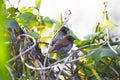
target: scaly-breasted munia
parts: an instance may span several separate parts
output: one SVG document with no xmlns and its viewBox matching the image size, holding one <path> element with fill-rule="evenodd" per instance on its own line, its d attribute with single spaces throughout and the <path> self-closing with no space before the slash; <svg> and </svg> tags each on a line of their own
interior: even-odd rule
<svg viewBox="0 0 120 80">
<path fill-rule="evenodd" d="M 74 39 L 73 37 L 69 35 L 65 35 L 64 37 L 56 41 L 48 51 L 50 54 L 51 52 L 60 53 L 61 54 L 62 53 L 66 53 L 72 48 Z"/>
<path fill-rule="evenodd" d="M 64 26 L 62 26 L 57 32 L 53 38 L 52 39 L 50 43 L 50 46 L 53 46 L 56 42 L 58 40 L 64 37 L 67 33 L 68 30 L 69 32 L 69 28 L 68 28 Z"/>
</svg>

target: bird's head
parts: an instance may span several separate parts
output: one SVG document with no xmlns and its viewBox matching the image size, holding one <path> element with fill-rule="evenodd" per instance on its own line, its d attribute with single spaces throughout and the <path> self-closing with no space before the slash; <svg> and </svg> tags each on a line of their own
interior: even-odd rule
<svg viewBox="0 0 120 80">
<path fill-rule="evenodd" d="M 66 34 L 67 34 L 67 30 L 68 32 L 69 30 L 70 29 L 64 26 L 59 30 L 61 31 Z"/>
</svg>

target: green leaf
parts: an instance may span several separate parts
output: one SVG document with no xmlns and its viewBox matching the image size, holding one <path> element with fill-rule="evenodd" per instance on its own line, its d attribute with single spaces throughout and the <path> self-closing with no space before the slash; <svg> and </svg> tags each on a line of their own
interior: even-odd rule
<svg viewBox="0 0 120 80">
<path fill-rule="evenodd" d="M 31 28 L 34 26 L 38 25 L 38 21 L 36 20 L 36 16 L 34 14 L 27 12 L 26 13 L 22 13 L 17 17 L 19 18 L 18 21 L 20 23 L 23 25 L 25 25 Z"/>
<path fill-rule="evenodd" d="M 37 19 L 41 18 L 40 19 L 40 26 L 45 26 L 44 19 L 44 17 L 43 16 L 39 16 L 38 14 Z"/>
<path fill-rule="evenodd" d="M 37 7 L 39 11 L 40 8 L 41 0 L 35 0 L 36 7 Z"/>
<path fill-rule="evenodd" d="M 16 20 L 12 18 L 8 18 L 6 22 L 7 28 L 11 28 L 12 29 L 17 30 L 19 25 L 18 24 Z"/>
<path fill-rule="evenodd" d="M 4 43 L 7 42 L 6 39 L 5 33 L 5 29 L 6 25 L 5 25 L 7 17 L 6 12 L 5 4 L 5 0 L 0 0 L 0 80 L 11 80 L 11 75 L 10 77 L 9 72 L 7 68 L 6 69 L 7 64 L 6 63 L 8 59 L 8 48 L 7 44 Z"/>
<path fill-rule="evenodd" d="M 100 25 L 100 29 L 104 30 L 103 31 L 107 28 L 110 29 L 116 27 L 116 23 L 115 25 L 112 21 L 108 20 L 103 20 L 102 22 L 101 20 L 99 27 Z"/>
<path fill-rule="evenodd" d="M 107 13 L 106 16 L 106 20 L 109 20 L 109 17 Z"/>
<path fill-rule="evenodd" d="M 46 42 L 52 37 L 47 36 L 46 37 L 42 37 L 41 36 L 40 41 L 45 42 Z"/>
<path fill-rule="evenodd" d="M 111 57 L 111 58 L 116 57 L 116 54 L 112 50 L 106 47 L 106 48 L 96 48 L 89 51 L 89 54 L 91 54 L 90 56 L 88 56 L 88 59 L 91 59 L 95 61 L 98 62 L 100 59 L 104 57 Z M 91 54 L 92 53 L 92 54 Z"/>
<path fill-rule="evenodd" d="M 23 13 L 18 16 L 19 18 L 27 21 L 34 20 L 35 20 L 35 16 L 36 17 L 34 14 L 27 12 L 25 13 Z"/>
<path fill-rule="evenodd" d="M 57 31 L 61 26 L 60 22 L 56 21 L 54 25 L 53 26 L 54 31 L 53 29 L 54 33 L 58 32 Z"/>
<path fill-rule="evenodd" d="M 38 37 L 38 32 L 31 32 L 30 35 L 37 39 Z"/>
<path fill-rule="evenodd" d="M 74 42 L 74 44 L 78 45 L 80 41 L 79 39 L 75 39 Z"/>
<path fill-rule="evenodd" d="M 18 8 L 12 7 L 11 7 L 7 9 L 8 12 L 12 14 L 16 13 L 14 12 L 19 12 Z"/>
<path fill-rule="evenodd" d="M 0 0 L 0 14 L 5 14 L 6 12 L 6 5 L 5 2 L 6 4 L 5 0 Z"/>
<path fill-rule="evenodd" d="M 27 13 L 25 12 L 32 13 L 33 13 L 34 9 L 33 7 L 29 7 L 23 6 L 20 10 L 21 13 Z"/>
<path fill-rule="evenodd" d="M 98 32 L 100 32 L 100 23 L 98 23 L 95 28 L 95 33 Z"/>
<path fill-rule="evenodd" d="M 37 29 L 39 30 L 39 34 L 41 35 L 46 32 L 45 26 L 44 28 Z"/>
<path fill-rule="evenodd" d="M 90 43 L 93 43 L 98 35 L 100 34 L 98 33 L 93 33 L 95 34 L 91 34 L 84 37 L 85 39 L 90 41 Z"/>
<path fill-rule="evenodd" d="M 57 55 L 56 53 L 50 53 L 50 57 L 53 59 L 56 59 Z"/>
<path fill-rule="evenodd" d="M 24 6 L 20 8 L 20 12 L 22 12 L 28 7 Z"/>
<path fill-rule="evenodd" d="M 19 12 L 18 8 L 11 7 L 7 9 L 8 12 L 10 17 L 16 17 L 17 16 L 17 12 Z"/>
<path fill-rule="evenodd" d="M 80 47 L 85 45 L 90 44 L 90 40 L 80 40 L 82 41 L 78 40 L 75 40 L 75 43 L 77 47 Z"/>
<path fill-rule="evenodd" d="M 44 20 L 45 25 L 49 27 L 52 27 L 54 22 L 53 20 L 48 17 L 45 17 Z"/>
</svg>

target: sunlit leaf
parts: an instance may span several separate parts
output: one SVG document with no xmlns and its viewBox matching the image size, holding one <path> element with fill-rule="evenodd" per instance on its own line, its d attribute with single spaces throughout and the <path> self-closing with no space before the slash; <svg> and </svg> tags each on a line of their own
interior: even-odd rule
<svg viewBox="0 0 120 80">
<path fill-rule="evenodd" d="M 90 44 L 90 40 L 82 40 L 80 41 L 80 40 L 77 41 L 76 39 L 76 42 L 75 42 L 77 47 L 80 47 L 88 44 Z M 78 42 L 79 41 L 79 42 Z"/>
<path fill-rule="evenodd" d="M 37 29 L 39 30 L 39 34 L 42 35 L 45 31 L 46 33 L 46 31 L 45 27 Z"/>
<path fill-rule="evenodd" d="M 98 32 L 100 32 L 100 23 L 98 23 L 95 28 L 95 33 Z"/>
<path fill-rule="evenodd" d="M 7 9 L 8 12 L 11 17 L 15 17 L 17 15 L 16 12 L 19 12 L 18 8 L 11 7 Z"/>
<path fill-rule="evenodd" d="M 20 12 L 22 12 L 28 7 L 24 6 L 20 8 Z"/>
<path fill-rule="evenodd" d="M 106 20 L 109 20 L 109 17 L 107 13 L 106 16 Z"/>
<path fill-rule="evenodd" d="M 44 17 L 42 16 L 36 16 L 39 17 L 40 17 L 40 23 L 41 26 L 45 26 Z M 39 18 L 38 18 L 38 19 L 39 19 Z"/>
<path fill-rule="evenodd" d="M 99 26 L 102 27 L 100 28 L 106 27 L 110 29 L 116 26 L 117 25 L 112 22 L 113 21 L 106 20 L 105 21 L 101 21 Z"/>
<path fill-rule="evenodd" d="M 22 13 L 17 17 L 19 18 L 18 21 L 20 23 L 23 25 L 25 25 L 31 28 L 34 26 L 36 26 L 38 23 L 36 19 L 36 16 L 34 14 L 26 12 L 27 13 Z"/>
<path fill-rule="evenodd" d="M 57 31 L 61 26 L 60 22 L 56 21 L 53 26 L 53 30 L 55 34 Z"/>
<path fill-rule="evenodd" d="M 49 27 L 52 27 L 54 22 L 53 20 L 48 17 L 45 17 L 44 20 L 45 25 Z"/>
<path fill-rule="evenodd" d="M 56 59 L 57 55 L 56 53 L 50 53 L 50 57 L 54 59 Z"/>
<path fill-rule="evenodd" d="M 62 26 L 63 22 L 63 16 L 61 12 L 60 14 L 60 23 Z"/>
<path fill-rule="evenodd" d="M 48 36 L 44 37 L 43 36 L 40 40 L 40 41 L 47 42 L 49 42 L 47 41 L 51 38 Z"/>
<path fill-rule="evenodd" d="M 38 33 L 36 32 L 31 32 L 30 35 L 37 39 L 38 37 Z"/>
<path fill-rule="evenodd" d="M 33 7 L 29 7 L 29 8 L 25 6 L 24 5 L 21 9 L 20 7 L 20 12 L 23 13 L 27 13 L 28 12 L 29 13 L 33 13 L 34 9 Z"/>
<path fill-rule="evenodd" d="M 6 62 L 8 59 L 8 54 L 6 53 L 8 53 L 7 49 L 8 51 L 7 46 L 5 43 L 6 41 L 7 40 L 5 35 L 4 35 L 6 30 L 5 26 L 6 28 L 6 22 L 5 24 L 7 17 L 6 8 L 5 4 L 5 0 L 0 0 L 0 80 L 11 80 L 9 73 L 9 72 L 6 67 Z"/>
<path fill-rule="evenodd" d="M 35 0 L 36 7 L 39 9 L 40 8 L 41 0 Z"/>
<path fill-rule="evenodd" d="M 81 60 L 80 58 L 80 62 L 86 62 L 88 60 L 86 58 L 82 58 Z"/>
<path fill-rule="evenodd" d="M 8 12 L 12 14 L 19 11 L 18 8 L 12 7 L 11 7 L 7 9 Z"/>
<path fill-rule="evenodd" d="M 94 74 L 97 80 L 101 80 L 101 79 L 97 72 L 94 68 L 91 68 L 92 73 Z"/>
</svg>

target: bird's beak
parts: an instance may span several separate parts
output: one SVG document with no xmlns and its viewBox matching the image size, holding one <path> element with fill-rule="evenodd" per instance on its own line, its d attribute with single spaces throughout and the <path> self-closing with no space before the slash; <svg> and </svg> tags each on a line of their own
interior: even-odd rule
<svg viewBox="0 0 120 80">
<path fill-rule="evenodd" d="M 51 53 L 53 50 L 52 46 L 48 51 L 48 53 Z"/>
</svg>

